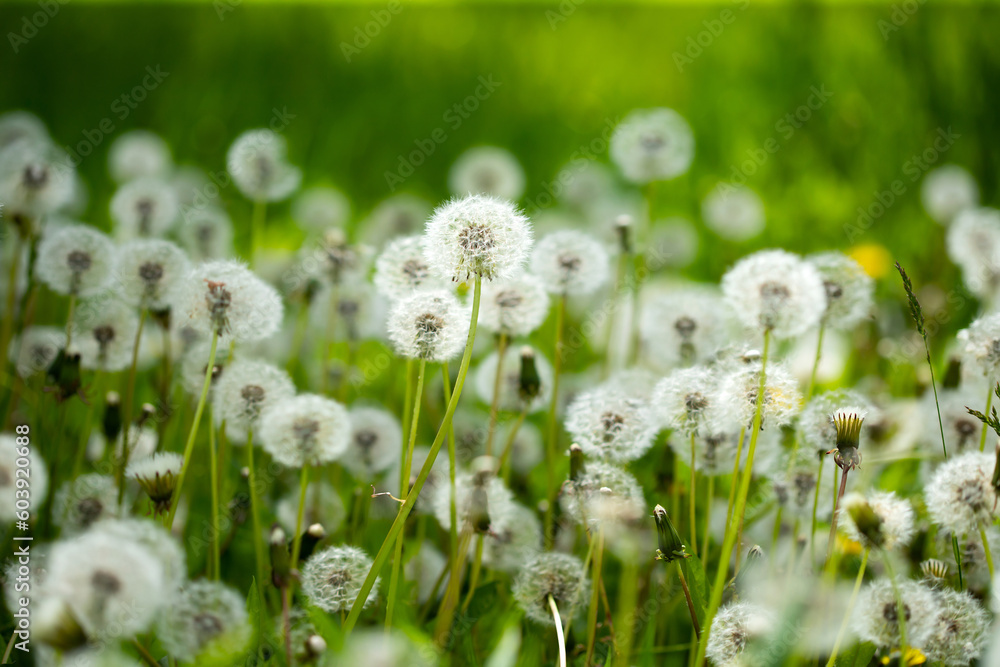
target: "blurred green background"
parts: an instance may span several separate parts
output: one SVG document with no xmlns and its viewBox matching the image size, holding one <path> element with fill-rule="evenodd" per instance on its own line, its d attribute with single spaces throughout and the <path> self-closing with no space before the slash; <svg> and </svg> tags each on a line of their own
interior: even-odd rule
<svg viewBox="0 0 1000 667">
<path fill-rule="evenodd" d="M 608 134 L 608 128 L 634 107 L 670 106 L 689 119 L 697 138 L 696 158 L 690 173 L 658 190 L 658 213 L 682 212 L 697 220 L 700 197 L 774 137 L 780 146 L 746 181 L 766 201 L 768 231 L 745 246 L 734 247 L 703 231 L 702 260 L 691 272 L 715 277 L 731 259 L 755 247 L 778 246 L 804 251 L 878 242 L 913 266 L 916 276 L 955 276 L 942 253 L 943 231 L 919 207 L 919 184 L 903 174 L 906 162 L 932 145 L 939 128 L 952 128 L 959 138 L 934 164 L 953 162 L 967 167 L 980 181 L 983 203 L 996 204 L 1000 151 L 1000 9 L 994 6 L 952 6 L 901 4 L 760 6 L 749 2 L 685 5 L 606 5 L 593 1 L 464 6 L 377 2 L 358 6 L 269 5 L 222 0 L 204 4 L 64 5 L 25 41 L 11 39 L 31 32 L 23 21 L 40 11 L 37 3 L 0 5 L 6 43 L 0 51 L 0 109 L 25 108 L 40 114 L 60 144 L 73 147 L 107 118 L 115 129 L 79 167 L 92 188 L 89 219 L 104 227 L 111 187 L 106 171 L 107 145 L 125 129 L 143 127 L 161 133 L 172 145 L 177 161 L 220 172 L 228 144 L 242 130 L 269 124 L 276 110 L 287 110 L 291 162 L 304 166 L 306 184 L 325 180 L 345 189 L 360 215 L 391 192 L 384 174 L 398 169 L 399 158 L 441 127 L 447 137 L 401 187 L 436 201 L 447 196 L 447 171 L 454 158 L 472 145 L 487 143 L 510 148 L 528 173 L 526 202 L 533 203 L 572 154 Z M 862 236 L 851 239 L 844 230 L 895 180 L 903 178 L 907 190 Z M 501 84 L 456 126 L 449 109 L 476 91 L 481 76 Z M 813 86 L 833 94 L 797 128 L 777 124 L 808 101 Z M 119 100 L 143 81 L 148 66 L 170 74 L 132 109 Z M 385 22 L 367 44 L 354 39 L 376 12 Z M 250 208 L 229 188 L 230 213 L 243 224 Z M 359 49 L 345 57 L 344 43 Z"/>
</svg>

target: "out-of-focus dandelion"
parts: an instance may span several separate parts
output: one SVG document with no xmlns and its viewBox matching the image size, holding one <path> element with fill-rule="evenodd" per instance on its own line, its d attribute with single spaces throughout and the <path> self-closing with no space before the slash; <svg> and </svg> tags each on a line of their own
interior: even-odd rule
<svg viewBox="0 0 1000 667">
<path fill-rule="evenodd" d="M 628 181 L 641 184 L 673 178 L 687 171 L 693 159 L 695 142 L 690 126 L 676 111 L 666 108 L 634 110 L 616 127 L 610 143 L 610 157 Z"/>
<path fill-rule="evenodd" d="M 470 149 L 461 155 L 454 163 L 449 174 L 449 188 L 455 196 L 478 195 L 495 196 L 510 200 L 518 200 L 523 193 L 525 184 L 524 172 L 517 160 L 508 150 L 490 146 L 483 146 Z"/>
<path fill-rule="evenodd" d="M 745 186 L 738 186 L 728 183 L 722 183 L 709 192 L 702 203 L 702 215 L 708 227 L 725 239 L 741 242 L 759 235 L 765 227 L 765 216 L 763 203 L 757 193 Z"/>
</svg>

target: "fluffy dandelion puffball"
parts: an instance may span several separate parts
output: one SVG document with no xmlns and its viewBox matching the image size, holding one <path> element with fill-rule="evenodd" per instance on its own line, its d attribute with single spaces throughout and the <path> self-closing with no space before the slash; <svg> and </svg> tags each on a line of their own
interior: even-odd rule
<svg viewBox="0 0 1000 667">
<path fill-rule="evenodd" d="M 231 219 L 222 209 L 211 206 L 183 210 L 182 217 L 176 228 L 176 235 L 193 262 L 204 262 L 226 257 L 232 254 L 233 231 Z"/>
<path fill-rule="evenodd" d="M 825 252 L 808 256 L 805 260 L 819 271 L 826 294 L 826 309 L 822 317 L 823 325 L 842 330 L 852 329 L 870 315 L 874 307 L 874 281 L 854 259 L 838 252 Z"/>
<path fill-rule="evenodd" d="M 66 339 L 65 329 L 49 326 L 30 326 L 25 328 L 20 336 L 13 339 L 9 349 L 9 358 L 14 364 L 20 377 L 28 378 L 40 373 L 44 373 L 52 364 L 61 350 L 65 347 Z"/>
<path fill-rule="evenodd" d="M 138 317 L 133 309 L 111 294 L 105 294 L 80 303 L 75 312 L 72 324 L 73 338 L 72 345 L 80 355 L 82 368 L 113 372 L 124 370 L 131 362 L 138 326 Z"/>
<path fill-rule="evenodd" d="M 111 200 L 110 213 L 115 226 L 115 233 L 118 238 L 124 240 L 149 237 L 160 237 L 170 231 L 176 221 L 180 211 L 175 191 L 169 182 L 158 178 L 144 177 L 130 181 L 119 188 Z"/>
<path fill-rule="evenodd" d="M 256 202 L 270 202 L 284 200 L 297 189 L 301 182 L 301 172 L 286 161 L 287 145 L 284 137 L 268 129 L 257 129 L 245 132 L 238 137 L 230 147 L 227 156 L 227 167 L 238 189 L 249 199 Z"/>
<path fill-rule="evenodd" d="M 186 254 L 175 243 L 160 239 L 137 239 L 122 244 L 118 250 L 117 271 L 120 297 L 128 304 L 155 311 L 164 311 L 171 307 L 176 297 L 179 285 L 188 274 L 190 267 Z"/>
<path fill-rule="evenodd" d="M 74 193 L 75 176 L 68 156 L 45 140 L 24 138 L 0 149 L 0 199 L 4 204 L 4 218 L 24 217 L 33 222 L 45 215 L 53 213 L 70 204 Z"/>
<path fill-rule="evenodd" d="M 455 162 L 449 174 L 449 187 L 453 195 L 462 196 L 477 194 L 500 197 L 511 200 L 518 200 L 524 192 L 525 180 L 524 173 L 516 158 L 509 151 L 496 147 L 484 146 L 471 149 L 462 154 Z"/>
<path fill-rule="evenodd" d="M 709 361 L 728 341 L 731 317 L 728 306 L 717 288 L 698 285 L 687 285 L 660 292 L 644 295 L 638 323 L 643 355 L 657 370 L 666 371 L 681 366 Z"/>
<path fill-rule="evenodd" d="M 187 583 L 173 599 L 159 619 L 158 626 L 158 635 L 165 648 L 179 660 L 193 662 L 197 664 L 224 664 L 245 648 L 251 637 L 251 629 L 244 599 L 237 591 L 217 581 L 200 580 Z"/>
<path fill-rule="evenodd" d="M 227 434 L 238 442 L 246 441 L 249 430 L 257 427 L 262 413 L 270 406 L 295 395 L 295 386 L 287 372 L 265 361 L 239 359 L 229 365 L 214 386 L 214 400 L 217 405 L 217 418 L 221 421 L 225 421 Z"/>
<path fill-rule="evenodd" d="M 108 154 L 108 168 L 113 179 L 120 184 L 144 177 L 166 177 L 173 167 L 171 153 L 168 145 L 163 139 L 154 133 L 146 130 L 133 130 L 124 133 L 114 140 Z"/>
<path fill-rule="evenodd" d="M 373 407 L 360 406 L 350 409 L 350 418 L 352 430 L 350 444 L 347 451 L 342 458 L 343 465 L 358 479 L 365 482 L 372 481 L 379 475 L 390 469 L 399 459 L 399 450 L 403 435 L 401 426 L 394 414 L 384 409 Z"/>
<path fill-rule="evenodd" d="M 750 643 L 754 638 L 760 638 L 766 635 L 773 629 L 775 622 L 773 615 L 766 609 L 751 602 L 739 601 L 728 604 L 719 610 L 713 620 L 705 655 L 716 665 L 737 667 L 744 664 L 739 658 L 747 650 Z"/>
<path fill-rule="evenodd" d="M 345 545 L 330 547 L 313 554 L 306 562 L 302 570 L 302 591 L 314 606 L 331 613 L 347 610 L 353 605 L 372 564 L 371 558 L 360 548 Z M 378 597 L 378 578 L 364 603 L 366 607 L 372 604 Z"/>
<path fill-rule="evenodd" d="M 386 298 L 397 300 L 408 296 L 417 289 L 441 289 L 445 287 L 445 282 L 433 272 L 429 263 L 424 257 L 422 236 L 405 236 L 390 241 L 375 261 L 375 270 L 373 281 L 376 288 Z"/>
<path fill-rule="evenodd" d="M 996 461 L 993 453 L 973 451 L 950 459 L 940 464 L 930 481 L 925 485 L 925 497 L 928 511 L 932 521 L 949 532 L 960 534 L 978 531 L 982 527 L 992 524 L 998 498 L 991 482 Z"/>
<path fill-rule="evenodd" d="M 452 293 L 444 290 L 419 291 L 395 303 L 389 315 L 388 326 L 389 338 L 399 356 L 431 362 L 444 362 L 456 357 L 464 347 L 468 333 L 468 316 L 466 310 Z"/>
<path fill-rule="evenodd" d="M 17 483 L 19 467 L 17 459 L 22 459 L 23 450 L 30 441 L 26 438 L 20 439 L 14 434 L 2 433 L 0 437 L 0 520 L 12 524 L 16 517 L 16 500 L 22 496 L 16 492 L 22 487 Z M 44 461 L 34 447 L 28 449 L 27 460 L 31 483 L 31 494 L 29 500 L 31 510 L 37 509 L 46 495 L 48 487 L 48 476 Z"/>
<path fill-rule="evenodd" d="M 727 183 L 722 183 L 715 187 L 706 197 L 702 204 L 702 215 L 708 227 L 724 238 L 734 241 L 744 241 L 759 235 L 765 227 L 765 216 L 763 203 L 757 193 L 744 186 L 737 186 Z"/>
<path fill-rule="evenodd" d="M 717 399 L 719 376 L 711 369 L 703 366 L 676 370 L 656 384 L 650 405 L 662 427 L 676 430 L 685 435 L 691 435 L 711 426 L 708 422 L 713 412 L 713 404 Z"/>
<path fill-rule="evenodd" d="M 934 614 L 929 635 L 922 648 L 930 661 L 937 661 L 949 667 L 959 667 L 967 665 L 981 656 L 990 637 L 990 616 L 977 599 L 967 591 L 956 591 L 949 588 L 934 589 Z"/>
<path fill-rule="evenodd" d="M 513 597 L 529 619 L 543 625 L 554 626 L 554 621 L 549 602 L 551 596 L 564 619 L 573 612 L 589 592 L 589 583 L 585 575 L 583 565 L 577 557 L 568 554 L 550 552 L 539 554 L 524 564 L 513 584 Z"/>
<path fill-rule="evenodd" d="M 551 233 L 541 239 L 537 245 L 531 259 L 531 270 L 549 293 L 564 295 L 591 295 L 608 281 L 610 273 L 610 262 L 608 252 L 598 240 L 585 233 L 573 230 L 564 230 Z"/>
<path fill-rule="evenodd" d="M 340 458 L 349 448 L 351 433 L 351 425 L 347 410 L 336 401 L 315 394 L 302 394 L 281 400 L 267 406 L 260 419 L 260 433 L 262 445 L 275 460 L 285 466 L 297 468 L 307 465 L 321 465 Z"/>
<path fill-rule="evenodd" d="M 525 273 L 511 280 L 493 282 L 484 286 L 479 316 L 479 326 L 487 331 L 512 337 L 528 335 L 541 326 L 549 312 L 549 296 L 541 279 L 531 274 Z"/>
<path fill-rule="evenodd" d="M 899 607 L 894 590 L 893 582 L 886 578 L 881 578 L 867 585 L 859 597 L 851 621 L 854 630 L 862 640 L 871 642 L 878 647 L 898 647 L 900 642 Z M 905 632 L 908 645 L 919 648 L 926 644 L 931 630 L 936 606 L 934 594 L 925 585 L 909 580 L 897 582 L 905 621 Z"/>
<path fill-rule="evenodd" d="M 280 327 L 284 311 L 283 302 L 278 292 L 239 262 L 230 260 L 217 260 L 198 265 L 182 280 L 174 310 L 178 325 L 187 325 L 206 336 L 218 333 L 221 340 L 253 341 L 266 339 L 275 334 Z"/>
<path fill-rule="evenodd" d="M 957 340 L 963 356 L 963 361 L 966 368 L 976 370 L 992 382 L 996 382 L 1000 377 L 1000 312 L 980 317 L 973 321 L 970 326 L 957 334 Z"/>
<path fill-rule="evenodd" d="M 350 202 L 344 193 L 335 188 L 330 187 L 317 186 L 305 190 L 295 198 L 292 210 L 292 218 L 306 231 L 322 233 L 334 227 L 342 227 L 350 220 L 351 210 Z"/>
<path fill-rule="evenodd" d="M 931 218 L 942 224 L 949 224 L 960 212 L 979 206 L 979 187 L 973 176 L 965 169 L 956 165 L 945 165 L 928 172 L 921 185 L 921 200 L 925 210 Z"/>
<path fill-rule="evenodd" d="M 675 111 L 666 107 L 633 111 L 617 126 L 611 139 L 610 157 L 628 181 L 641 184 L 673 178 L 687 171 L 693 159 L 695 142 L 692 131 L 686 120 Z"/>
<path fill-rule="evenodd" d="M 657 430 L 653 415 L 648 404 L 640 399 L 624 395 L 610 388 L 597 388 L 579 393 L 566 410 L 565 428 L 575 443 L 581 447 L 586 455 L 614 462 L 625 462 L 639 458 L 652 446 Z"/>
<path fill-rule="evenodd" d="M 109 286 L 114 271 L 116 255 L 112 241 L 103 233 L 84 225 L 71 224 L 45 231 L 38 245 L 36 267 L 37 277 L 51 289 L 57 293 L 85 298 L 98 294 Z"/>
</svg>

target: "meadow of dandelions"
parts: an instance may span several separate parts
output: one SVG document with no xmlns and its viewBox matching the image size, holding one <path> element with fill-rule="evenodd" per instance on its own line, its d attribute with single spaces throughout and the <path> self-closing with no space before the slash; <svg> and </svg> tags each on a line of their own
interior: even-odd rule
<svg viewBox="0 0 1000 667">
<path fill-rule="evenodd" d="M 113 196 L 96 202 L 41 119 L 19 110 L 0 115 L 0 201 L 3 217 L 0 345 L 6 363 L 0 408 L 0 473 L 4 606 L 1 623 L 3 663 L 45 665 L 578 665 L 1000 665 L 1000 631 L 994 621 L 1000 445 L 1000 211 L 981 206 L 976 180 L 956 164 L 934 169 L 922 182 L 921 201 L 928 217 L 946 228 L 946 252 L 979 304 L 979 315 L 949 340 L 928 329 L 919 267 L 891 267 L 890 252 L 872 244 L 802 256 L 784 249 L 738 250 L 767 231 L 766 202 L 750 188 L 721 183 L 702 192 L 698 222 L 664 215 L 655 184 L 684 175 L 697 158 L 696 139 L 682 115 L 664 108 L 633 111 L 614 132 L 607 161 L 573 164 L 557 207 L 528 213 L 519 206 L 527 181 L 516 156 L 500 147 L 472 147 L 454 162 L 442 202 L 395 194 L 368 210 L 295 164 L 297 149 L 271 130 L 249 130 L 232 140 L 222 187 L 198 168 L 177 163 L 166 141 L 146 129 L 121 133 L 105 153 Z M 703 241 L 732 255 L 728 270 L 705 283 L 683 279 Z M 32 535 L 29 560 L 16 555 L 14 535 Z"/>
</svg>

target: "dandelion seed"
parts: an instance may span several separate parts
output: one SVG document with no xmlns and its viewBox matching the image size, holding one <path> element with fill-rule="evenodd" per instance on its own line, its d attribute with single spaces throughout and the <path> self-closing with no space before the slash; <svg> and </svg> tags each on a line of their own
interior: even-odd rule
<svg viewBox="0 0 1000 667">
<path fill-rule="evenodd" d="M 634 476 L 621 468 L 601 461 L 588 461 L 584 472 L 571 484 L 564 486 L 560 499 L 563 510 L 573 522 L 595 528 L 602 523 L 614 523 L 614 517 L 607 517 L 605 513 L 594 512 L 610 499 L 615 502 L 621 515 L 628 517 L 641 515 L 645 506 L 642 490 Z M 601 521 L 609 518 L 613 521 Z"/>
<path fill-rule="evenodd" d="M 256 276 L 240 262 L 219 260 L 202 264 L 194 268 L 181 283 L 174 311 L 178 326 L 189 326 L 208 338 L 214 333 L 218 333 L 221 341 L 255 341 L 267 339 L 276 333 L 280 327 L 284 311 L 283 302 L 276 290 Z"/>
<path fill-rule="evenodd" d="M 15 501 L 23 495 L 16 492 L 22 487 L 18 484 L 18 470 L 24 467 L 18 465 L 18 460 L 24 458 L 19 455 L 22 446 L 18 444 L 15 435 L 3 433 L 0 436 L 0 521 L 12 525 L 16 517 L 18 507 Z M 34 447 L 28 449 L 27 461 L 31 484 L 29 501 L 31 510 L 35 510 L 46 496 L 48 488 L 48 475 L 44 462 Z"/>
<path fill-rule="evenodd" d="M 505 350 L 500 372 L 499 397 L 496 404 L 500 410 L 515 412 L 535 412 L 547 406 L 551 398 L 553 375 L 551 365 L 540 353 L 529 346 L 525 346 L 532 355 L 539 385 L 526 394 L 522 385 L 522 355 L 525 350 L 513 350 L 509 347 Z M 495 350 L 481 362 L 475 374 L 475 385 L 480 398 L 483 402 L 492 405 L 499 354 Z"/>
<path fill-rule="evenodd" d="M 952 533 L 962 534 L 977 531 L 980 527 L 992 524 L 997 497 L 991 481 L 995 463 L 993 454 L 974 451 L 949 459 L 940 465 L 925 488 L 925 497 L 928 511 L 932 520 L 944 529 Z"/>
<path fill-rule="evenodd" d="M 518 200 L 524 192 L 525 179 L 522 167 L 511 153 L 501 148 L 485 146 L 468 149 L 454 163 L 449 174 L 449 187 L 453 195 L 459 196 L 474 195 L 493 196 L 511 200 Z"/>
<path fill-rule="evenodd" d="M 900 646 L 899 615 L 898 606 L 892 582 L 884 578 L 867 585 L 858 600 L 852 622 L 855 631 L 862 640 L 871 642 L 880 648 L 892 648 Z M 934 615 L 935 599 L 931 590 L 916 582 L 905 580 L 898 583 L 905 621 L 906 638 L 908 646 L 921 647 L 925 645 L 931 631 Z"/>
<path fill-rule="evenodd" d="M 130 181 L 120 187 L 112 198 L 110 206 L 110 214 L 115 226 L 116 236 L 122 240 L 163 236 L 170 231 L 176 221 L 180 211 L 175 192 L 169 182 L 156 178 L 143 177 Z"/>
<path fill-rule="evenodd" d="M 399 460 L 399 449 L 402 438 L 402 430 L 398 420 L 392 413 L 384 409 L 368 407 L 356 407 L 351 409 L 350 416 L 352 430 L 350 446 L 342 458 L 342 463 L 360 481 L 372 480 L 392 467 Z"/>
<path fill-rule="evenodd" d="M 389 338 L 398 354 L 403 357 L 431 362 L 443 362 L 452 359 L 462 351 L 468 332 L 468 318 L 464 309 L 452 293 L 442 290 L 418 292 L 395 303 L 389 316 L 388 325 Z"/>
<path fill-rule="evenodd" d="M 20 377 L 26 379 L 47 371 L 53 363 L 61 350 L 65 347 L 66 341 L 65 330 L 49 326 L 29 326 L 16 338 L 11 342 L 8 352 L 9 359 L 15 366 Z"/>
<path fill-rule="evenodd" d="M 118 250 L 117 271 L 120 280 L 118 293 L 123 300 L 130 305 L 154 311 L 164 311 L 171 307 L 176 297 L 178 285 L 182 279 L 188 275 L 190 267 L 187 257 L 181 249 L 172 242 L 159 239 L 138 239 L 123 243 Z"/>
<path fill-rule="evenodd" d="M 643 348 L 643 354 L 658 370 L 665 371 L 681 366 L 708 362 L 728 340 L 729 319 L 728 308 L 716 289 L 698 285 L 691 285 L 649 296 L 642 304 L 638 326 Z"/>
<path fill-rule="evenodd" d="M 82 302 L 76 310 L 72 324 L 72 334 L 73 346 L 80 355 L 80 364 L 82 368 L 113 372 L 124 370 L 130 365 L 138 327 L 138 318 L 134 311 L 115 296 L 107 294 Z"/>
<path fill-rule="evenodd" d="M 302 571 L 302 591 L 312 604 L 330 613 L 334 613 L 349 609 L 354 604 L 372 564 L 371 558 L 362 550 L 356 547 L 346 545 L 330 547 L 314 554 L 307 560 Z M 363 605 L 367 607 L 378 598 L 378 577 Z"/>
<path fill-rule="evenodd" d="M 218 405 L 217 418 L 225 421 L 227 434 L 236 441 L 245 443 L 249 429 L 257 427 L 261 415 L 267 407 L 295 395 L 295 387 L 289 375 L 283 370 L 263 361 L 239 359 L 229 365 L 214 386 L 213 400 Z"/>
<path fill-rule="evenodd" d="M 4 216 L 14 220 L 26 218 L 33 223 L 43 216 L 55 212 L 71 202 L 74 192 L 74 174 L 68 155 L 47 142 L 28 138 L 23 138 L 8 145 L 0 151 L 0 199 L 4 204 Z"/>
<path fill-rule="evenodd" d="M 565 230 L 551 233 L 540 240 L 536 247 L 531 260 L 531 271 L 542 283 L 546 290 L 553 294 L 576 295 L 586 296 L 593 293 L 607 282 L 610 274 L 608 253 L 596 239 L 584 233 L 572 230 Z"/>
<path fill-rule="evenodd" d="M 765 227 L 764 205 L 759 195 L 748 187 L 734 185 L 730 183 L 719 183 L 706 197 L 702 203 L 702 215 L 708 227 L 725 239 L 739 242 L 748 240 L 760 234 Z"/>
<path fill-rule="evenodd" d="M 499 198 L 481 195 L 472 195 L 454 199 L 438 207 L 428 221 L 423 239 L 425 257 L 434 272 L 442 278 L 453 280 L 467 279 L 474 274 L 486 280 L 507 279 L 516 275 L 531 251 L 532 235 L 529 221 L 513 203 Z"/>
<path fill-rule="evenodd" d="M 187 661 L 199 664 L 232 664 L 231 660 L 245 649 L 251 638 L 251 629 L 243 598 L 237 591 L 217 581 L 198 580 L 188 583 L 174 598 L 159 618 L 157 634 L 166 651 L 180 661 Z"/>
<path fill-rule="evenodd" d="M 292 194 L 301 184 L 301 171 L 286 162 L 287 145 L 284 137 L 266 129 L 258 129 L 244 132 L 234 141 L 227 154 L 227 167 L 237 187 L 248 199 L 258 202 L 271 202 L 283 200 Z"/>
<path fill-rule="evenodd" d="M 113 244 L 107 236 L 87 226 L 73 224 L 46 231 L 39 242 L 36 269 L 37 278 L 57 293 L 85 298 L 99 294 L 109 285 L 114 269 L 115 254 Z"/>
<path fill-rule="evenodd" d="M 339 458 L 346 452 L 350 444 L 351 426 L 347 410 L 339 403 L 321 396 L 310 394 L 303 394 L 281 400 L 267 406 L 260 418 L 260 434 L 263 447 L 279 463 L 288 467 L 300 468 L 305 465 L 319 466 Z"/>
<path fill-rule="evenodd" d="M 176 230 L 179 241 L 194 262 L 199 263 L 228 257 L 232 252 L 233 227 L 229 217 L 223 210 L 213 207 L 205 207 L 186 212 Z"/>
<path fill-rule="evenodd" d="M 417 289 L 443 289 L 446 283 L 433 273 L 430 265 L 424 257 L 422 240 L 421 236 L 408 236 L 395 239 L 389 243 L 375 261 L 374 285 L 383 296 L 392 300 L 397 300 L 408 296 Z"/>
<path fill-rule="evenodd" d="M 948 225 L 960 212 L 979 206 L 979 188 L 975 180 L 967 170 L 956 165 L 945 165 L 928 172 L 921 185 L 921 200 L 925 210 L 931 218 L 941 224 Z"/>
<path fill-rule="evenodd" d="M 849 538 L 860 543 L 866 548 L 882 548 L 889 550 L 905 547 L 913 537 L 915 531 L 913 510 L 909 501 L 898 497 L 892 492 L 875 491 L 865 496 L 854 493 L 845 496 L 842 502 L 840 525 Z"/>
<path fill-rule="evenodd" d="M 306 189 L 296 197 L 292 207 L 292 219 L 296 221 L 302 229 L 308 232 L 323 233 L 331 229 L 344 227 L 350 218 L 351 208 L 348 198 L 337 188 L 317 186 Z"/>
<path fill-rule="evenodd" d="M 970 663 L 980 657 L 989 638 L 990 620 L 989 615 L 976 598 L 967 591 L 958 592 L 947 588 L 942 588 L 934 591 L 934 613 L 929 636 L 922 646 L 929 661 L 940 661 L 943 665 L 959 667 Z"/>
<path fill-rule="evenodd" d="M 549 312 L 549 297 L 540 279 L 530 274 L 523 274 L 517 278 L 500 282 L 493 282 L 483 286 L 483 292 L 478 325 L 487 331 L 513 337 L 528 335 L 541 326 Z"/>
<path fill-rule="evenodd" d="M 116 183 L 123 184 L 138 178 L 155 177 L 161 178 L 168 176 L 173 167 L 170 149 L 164 140 L 156 134 L 145 130 L 134 130 L 124 133 L 114 140 L 108 153 L 108 167 L 112 178 Z"/>
<path fill-rule="evenodd" d="M 853 258 L 838 252 L 825 252 L 806 257 L 806 261 L 817 269 L 822 279 L 826 295 L 826 309 L 822 317 L 824 325 L 843 330 L 851 329 L 870 315 L 873 307 L 874 281 Z"/>
<path fill-rule="evenodd" d="M 775 620 L 772 614 L 762 607 L 750 602 L 738 601 L 727 605 L 719 610 L 713 619 L 705 655 L 717 666 L 736 667 L 745 663 L 739 657 L 747 651 L 753 640 L 764 637 L 774 629 Z"/>
<path fill-rule="evenodd" d="M 694 155 L 694 138 L 690 126 L 677 112 L 667 108 L 633 110 L 616 128 L 610 141 L 610 157 L 628 181 L 641 184 L 673 178 L 688 171 Z"/>
<path fill-rule="evenodd" d="M 539 554 L 524 564 L 513 584 L 513 596 L 528 618 L 539 624 L 553 626 L 554 622 L 548 603 L 549 597 L 553 598 L 561 613 L 568 614 L 578 607 L 579 601 L 585 599 L 589 590 L 589 583 L 585 577 L 584 566 L 577 557 L 567 554 L 551 552 Z"/>
</svg>

